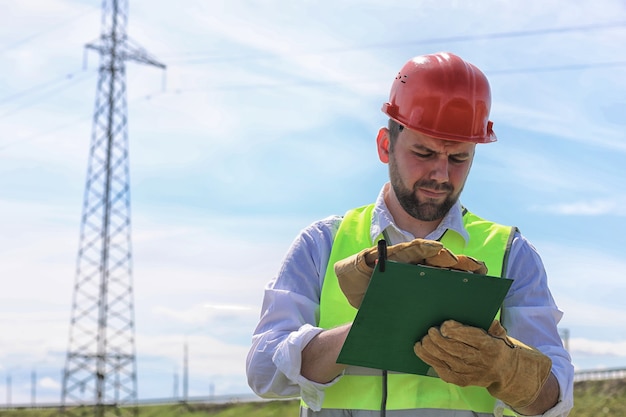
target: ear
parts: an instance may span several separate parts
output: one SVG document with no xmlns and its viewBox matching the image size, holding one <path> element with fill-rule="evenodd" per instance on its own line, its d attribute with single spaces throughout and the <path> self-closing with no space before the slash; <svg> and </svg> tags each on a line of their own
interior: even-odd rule
<svg viewBox="0 0 626 417">
<path fill-rule="evenodd" d="M 389 145 L 390 147 L 389 132 L 385 126 L 379 129 L 376 141 L 377 143 L 377 149 L 380 161 L 386 164 L 389 162 Z"/>
</svg>

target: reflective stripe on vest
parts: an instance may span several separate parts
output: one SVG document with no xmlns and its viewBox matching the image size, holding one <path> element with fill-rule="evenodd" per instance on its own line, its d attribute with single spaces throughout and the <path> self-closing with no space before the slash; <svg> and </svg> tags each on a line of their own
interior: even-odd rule
<svg viewBox="0 0 626 417">
<path fill-rule="evenodd" d="M 416 375 L 390 372 L 388 375 L 386 409 L 391 410 L 428 408 L 456 410 L 470 410 L 480 413 L 492 413 L 496 401 L 485 388 L 473 386 L 461 387 L 447 383 L 438 378 Z M 375 245 L 370 239 L 370 231 L 374 205 L 369 205 L 347 212 L 335 236 L 321 293 L 319 327 L 330 328 L 353 321 L 357 310 L 350 306 L 339 287 L 334 270 L 334 263 L 364 249 Z M 454 253 L 472 256 L 485 262 L 491 276 L 502 276 L 511 240 L 515 229 L 483 220 L 466 210 L 463 214 L 464 225 L 470 237 L 466 245 L 464 239 L 454 231 L 447 231 L 440 241 Z M 349 370 L 335 384 L 325 390 L 323 408 L 374 410 L 380 409 L 382 393 L 381 371 L 371 370 L 379 375 L 361 375 L 351 374 Z"/>
<path fill-rule="evenodd" d="M 385 417 L 493 417 L 494 413 L 477 413 L 472 411 L 460 410 L 424 409 L 412 409 L 408 410 L 385 410 Z M 348 415 L 352 417 L 381 417 L 381 410 L 350 410 L 349 413 L 345 410 L 341 409 L 323 409 L 317 412 L 307 408 L 301 407 L 299 417 L 345 417 Z"/>
</svg>

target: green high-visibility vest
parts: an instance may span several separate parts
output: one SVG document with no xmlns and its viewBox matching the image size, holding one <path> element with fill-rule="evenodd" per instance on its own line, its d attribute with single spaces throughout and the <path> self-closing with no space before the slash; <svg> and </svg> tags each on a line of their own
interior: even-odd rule
<svg viewBox="0 0 626 417">
<path fill-rule="evenodd" d="M 388 372 L 386 410 L 393 410 L 427 408 L 459 410 L 469 410 L 480 413 L 493 413 L 495 398 L 491 396 L 485 388 L 473 386 L 461 387 L 447 383 L 438 378 L 417 375 Z M 337 278 L 334 272 L 334 263 L 376 244 L 369 238 L 374 204 L 347 211 L 335 237 L 322 288 L 320 303 L 320 317 L 319 326 L 323 328 L 332 328 L 345 323 L 353 321 L 357 310 L 350 305 L 339 287 Z M 455 254 L 463 254 L 485 261 L 490 275 L 502 277 L 515 228 L 500 225 L 487 221 L 464 210 L 463 221 L 470 238 L 467 244 L 461 235 L 453 231 L 447 231 L 441 239 L 441 243 Z M 325 390 L 325 396 L 322 408 L 343 409 L 378 410 L 381 406 L 382 390 L 380 371 L 377 376 L 374 371 L 372 375 L 344 374 L 338 382 Z M 379 236 L 376 241 L 383 237 Z"/>
</svg>

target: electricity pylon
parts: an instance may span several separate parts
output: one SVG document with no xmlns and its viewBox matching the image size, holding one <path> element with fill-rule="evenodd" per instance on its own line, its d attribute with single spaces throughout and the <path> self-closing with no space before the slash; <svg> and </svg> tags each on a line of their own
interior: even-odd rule
<svg viewBox="0 0 626 417">
<path fill-rule="evenodd" d="M 128 0 L 103 0 L 102 33 L 97 41 L 87 44 L 86 48 L 100 52 L 100 64 L 87 175 L 81 221 L 80 237 L 72 308 L 68 351 L 63 376 L 61 408 L 64 414 L 87 414 L 92 406 L 95 416 L 102 417 L 111 409 L 117 415 L 137 413 L 137 381 L 134 336 L 134 307 L 133 300 L 130 199 L 125 62 L 131 60 L 165 69 L 165 65 L 158 62 L 128 38 L 126 31 L 128 18 Z"/>
</svg>

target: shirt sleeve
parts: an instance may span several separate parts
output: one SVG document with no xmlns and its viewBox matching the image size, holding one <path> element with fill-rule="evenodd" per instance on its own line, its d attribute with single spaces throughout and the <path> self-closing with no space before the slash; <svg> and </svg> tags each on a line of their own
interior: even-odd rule
<svg viewBox="0 0 626 417">
<path fill-rule="evenodd" d="M 573 406 L 573 384 L 574 370 L 569 353 L 565 349 L 558 331 L 557 326 L 563 315 L 557 306 L 549 289 L 547 275 L 542 261 L 538 253 L 529 241 L 517 231 L 513 240 L 508 264 L 506 270 L 506 277 L 514 280 L 507 296 L 504 300 L 501 317 L 502 323 L 509 335 L 537 349 L 552 359 L 552 371 L 559 383 L 560 389 L 559 401 L 556 406 L 544 413 L 543 417 L 566 417 Z"/>
<path fill-rule="evenodd" d="M 321 407 L 324 388 L 335 383 L 320 384 L 306 379 L 300 375 L 301 353 L 306 344 L 322 330 L 318 326 L 321 287 L 324 277 L 333 240 L 340 222 L 341 217 L 333 216 L 315 223 L 302 231 L 291 245 L 275 278 L 269 282 L 265 289 L 259 322 L 253 334 L 252 345 L 247 357 L 246 368 L 249 385 L 256 394 L 264 398 L 283 398 L 300 396 L 313 410 Z"/>
</svg>

